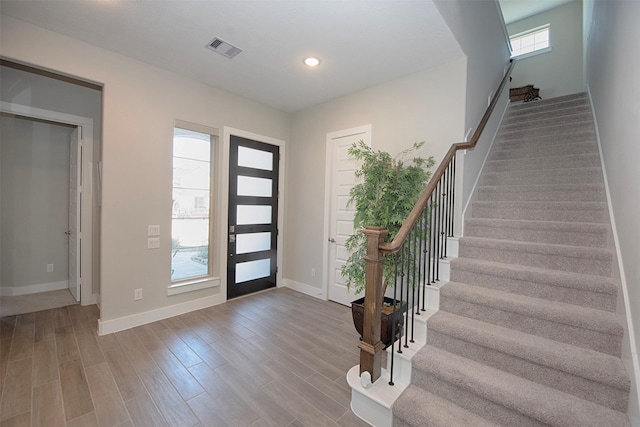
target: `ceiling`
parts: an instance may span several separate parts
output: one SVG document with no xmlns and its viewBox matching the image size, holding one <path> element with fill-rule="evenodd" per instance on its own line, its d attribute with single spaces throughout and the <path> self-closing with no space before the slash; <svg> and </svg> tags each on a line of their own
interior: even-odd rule
<svg viewBox="0 0 640 427">
<path fill-rule="evenodd" d="M 219 1 L 215 0 L 151 1 L 112 0 L 74 1 L 16 1 L 0 0 L 1 13 L 89 43 L 288 112 L 293 112 L 369 87 L 433 67 L 462 56 L 462 51 L 431 0 L 354 0 L 350 1 L 306 0 Z M 205 47 L 215 36 L 244 50 L 232 60 Z M 321 59 L 320 67 L 308 69 L 302 62 L 309 54 Z"/>
<path fill-rule="evenodd" d="M 575 0 L 499 0 L 505 22 L 509 24 L 537 14 L 554 8 Z"/>
</svg>

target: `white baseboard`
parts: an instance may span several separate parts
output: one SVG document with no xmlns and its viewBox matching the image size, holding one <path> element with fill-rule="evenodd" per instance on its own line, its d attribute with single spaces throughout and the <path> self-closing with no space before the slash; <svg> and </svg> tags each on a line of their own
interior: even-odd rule
<svg viewBox="0 0 640 427">
<path fill-rule="evenodd" d="M 225 302 L 221 300 L 220 295 L 212 295 L 206 297 L 157 309 L 131 315 L 106 321 L 98 320 L 98 334 L 103 335 L 128 329 L 171 317 L 202 309 Z"/>
<path fill-rule="evenodd" d="M 70 283 L 66 280 L 64 281 L 52 282 L 32 285 L 9 287 L 11 286 L 4 287 L 0 287 L 0 296 L 5 297 L 25 295 L 38 293 L 59 290 L 68 289 Z"/>
<path fill-rule="evenodd" d="M 283 283 L 285 287 L 289 288 L 310 296 L 320 299 L 327 300 L 322 289 L 306 284 L 289 279 L 283 279 Z"/>
</svg>

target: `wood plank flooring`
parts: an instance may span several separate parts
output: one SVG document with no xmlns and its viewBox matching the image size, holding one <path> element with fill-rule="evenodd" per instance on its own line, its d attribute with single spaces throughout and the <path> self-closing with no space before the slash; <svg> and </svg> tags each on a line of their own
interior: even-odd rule
<svg viewBox="0 0 640 427">
<path fill-rule="evenodd" d="M 345 380 L 346 371 L 358 362 L 358 336 L 353 327 L 350 308 L 320 300 L 283 288 L 252 295 L 223 304 L 106 336 L 96 335 L 99 312 L 96 306 L 71 306 L 0 318 L 0 426 L 55 426 L 68 427 L 101 426 L 367 426 L 350 411 L 350 389 Z"/>
</svg>

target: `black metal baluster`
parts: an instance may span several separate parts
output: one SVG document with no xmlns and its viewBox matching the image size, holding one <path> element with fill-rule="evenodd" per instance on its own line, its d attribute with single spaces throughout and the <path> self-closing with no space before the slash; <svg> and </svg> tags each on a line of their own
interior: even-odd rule
<svg viewBox="0 0 640 427">
<path fill-rule="evenodd" d="M 396 323 L 394 319 L 391 326 L 392 332 L 392 336 L 391 351 L 387 354 L 389 354 L 391 358 L 390 365 L 390 378 L 389 385 L 392 386 L 394 385 L 393 379 L 394 377 L 394 363 L 395 357 L 393 349 L 394 349 L 395 340 L 397 331 L 396 330 Z M 397 274 L 398 270 L 397 261 L 397 254 L 393 253 L 394 273 L 394 279 L 393 302 L 393 312 L 395 312 L 397 304 Z"/>
<path fill-rule="evenodd" d="M 439 268 L 440 248 L 441 218 L 441 201 L 439 196 L 440 192 L 441 180 L 439 180 L 436 186 L 434 194 L 436 202 L 436 215 L 435 222 L 436 220 L 435 232 L 435 236 L 434 240 L 436 245 L 434 254 L 435 262 L 435 280 L 439 282 Z"/>
<path fill-rule="evenodd" d="M 411 288 L 412 290 L 411 315 L 411 337 L 410 342 L 414 343 L 415 320 L 415 316 L 416 310 L 413 308 L 416 303 L 416 288 L 418 285 L 418 280 L 416 277 L 416 255 L 417 251 L 416 249 L 417 243 L 416 237 L 417 231 L 415 225 L 410 234 L 410 237 L 413 241 L 413 248 L 410 259 L 411 261 L 412 276 L 413 280 Z"/>
<path fill-rule="evenodd" d="M 433 193 L 432 193 L 429 200 L 430 206 L 430 239 L 431 255 L 431 283 L 435 284 L 436 279 L 435 275 L 437 258 L 436 257 L 436 239 L 434 235 L 436 231 L 435 223 L 436 219 Z"/>
<path fill-rule="evenodd" d="M 453 154 L 452 162 L 452 184 L 450 192 L 451 195 L 450 200 L 451 206 L 451 210 L 452 214 L 451 215 L 449 235 L 453 238 L 454 232 L 454 217 L 455 211 L 454 213 L 455 205 L 455 176 L 456 160 L 456 156 L 457 152 Z"/>
<path fill-rule="evenodd" d="M 400 296 L 401 302 L 404 292 L 404 267 L 403 269 L 404 261 L 404 252 L 405 248 L 404 247 L 404 243 L 401 247 L 400 252 L 400 261 L 399 265 L 400 273 Z M 402 341 L 402 337 L 401 335 L 398 341 L 399 341 L 398 353 L 402 353 L 401 345 Z M 406 323 L 403 320 L 402 324 Z"/>
<path fill-rule="evenodd" d="M 447 165 L 443 178 L 444 181 L 442 197 L 442 201 L 444 213 L 444 224 L 442 232 L 443 243 L 444 245 L 443 254 L 442 258 L 447 258 L 447 244 L 448 216 L 449 216 L 447 199 L 449 186 L 449 165 Z"/>
<path fill-rule="evenodd" d="M 408 267 L 409 259 L 409 247 L 410 241 L 406 239 L 403 245 L 404 251 L 406 251 L 405 256 L 406 263 L 403 263 L 403 275 L 406 271 L 407 281 L 406 291 L 405 322 L 405 341 L 404 348 L 408 348 L 409 330 L 409 295 L 411 287 L 409 281 L 409 277 L 410 271 Z"/>
</svg>

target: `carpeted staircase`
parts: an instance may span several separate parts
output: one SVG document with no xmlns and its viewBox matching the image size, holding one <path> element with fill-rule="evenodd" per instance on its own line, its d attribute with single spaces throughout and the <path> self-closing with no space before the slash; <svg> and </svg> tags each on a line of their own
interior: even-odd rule
<svg viewBox="0 0 640 427">
<path fill-rule="evenodd" d="M 393 406 L 394 426 L 608 426 L 628 426 L 627 409 L 630 381 L 621 359 L 623 329 L 615 314 L 618 288 L 611 278 L 615 260 L 614 253 L 608 249 L 610 229 L 603 180 L 590 105 L 584 93 L 530 103 L 510 105 L 481 179 L 459 246 L 459 258 L 451 263 L 451 281 L 440 290 L 440 309 L 427 323 L 427 344 L 413 359 L 411 384 Z"/>
</svg>

